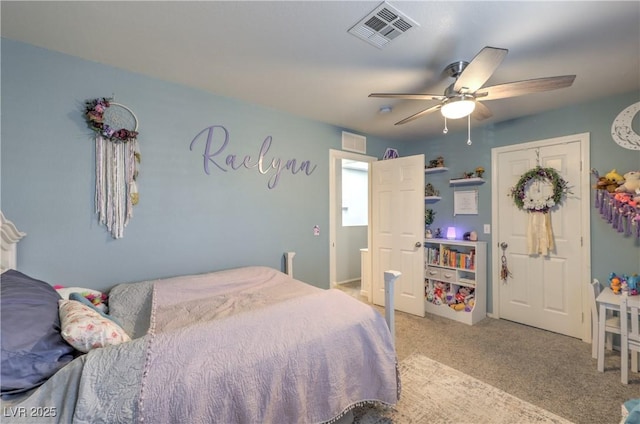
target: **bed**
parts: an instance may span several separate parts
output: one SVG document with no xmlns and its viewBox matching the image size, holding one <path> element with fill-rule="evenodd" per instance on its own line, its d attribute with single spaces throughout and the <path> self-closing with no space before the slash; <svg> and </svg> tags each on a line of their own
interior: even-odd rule
<svg viewBox="0 0 640 424">
<path fill-rule="evenodd" d="M 4 394 L 5 335 L 10 333 L 3 320 L 3 422 L 53 422 L 96 423 L 216 423 L 313 423 L 334 422 L 346 416 L 354 407 L 367 403 L 396 404 L 400 389 L 396 356 L 390 331 L 382 316 L 372 308 L 337 290 L 321 290 L 269 267 L 251 266 L 202 274 L 116 285 L 109 293 L 109 314 L 100 316 L 116 337 L 116 342 L 99 347 L 56 352 L 54 373 L 27 389 Z M 11 269 L 3 273 L 3 293 L 13 279 L 16 287 L 32 284 L 45 289 L 42 282 Z M 48 329 L 63 333 L 67 327 L 63 305 L 79 306 L 82 302 L 57 298 L 60 322 Z M 4 236 L 7 222 L 3 217 L 3 250 L 16 242 L 7 243 Z M 24 236 L 11 225 L 15 240 Z"/>
</svg>

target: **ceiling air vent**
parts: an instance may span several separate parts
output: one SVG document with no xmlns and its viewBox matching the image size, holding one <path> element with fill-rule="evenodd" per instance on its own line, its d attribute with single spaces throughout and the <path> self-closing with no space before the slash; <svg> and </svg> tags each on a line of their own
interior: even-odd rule
<svg viewBox="0 0 640 424">
<path fill-rule="evenodd" d="M 388 3 L 384 2 L 351 28 L 348 32 L 353 35 L 381 49 L 387 44 L 413 27 L 418 25 L 415 21 L 405 16 L 399 11 Z"/>
</svg>

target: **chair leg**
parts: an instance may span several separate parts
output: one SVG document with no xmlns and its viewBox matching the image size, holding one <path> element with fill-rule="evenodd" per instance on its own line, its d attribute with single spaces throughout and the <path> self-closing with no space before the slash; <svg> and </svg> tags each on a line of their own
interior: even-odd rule
<svg viewBox="0 0 640 424">
<path fill-rule="evenodd" d="M 621 350 L 621 382 L 626 385 L 628 384 L 629 352 L 628 347 L 622 345 Z"/>
<path fill-rule="evenodd" d="M 613 334 L 611 333 L 606 333 L 606 349 L 611 351 L 612 349 L 613 351 Z"/>
<path fill-rule="evenodd" d="M 598 344 L 597 367 L 598 372 L 604 372 L 604 361 L 605 329 L 605 319 L 599 319 L 598 326 Z M 605 305 L 601 304 L 599 314 L 600 317 L 604 317 L 606 313 Z"/>
<path fill-rule="evenodd" d="M 592 338 L 592 357 L 593 359 L 597 359 L 598 355 L 598 330 L 597 323 L 593 325 Z"/>
</svg>

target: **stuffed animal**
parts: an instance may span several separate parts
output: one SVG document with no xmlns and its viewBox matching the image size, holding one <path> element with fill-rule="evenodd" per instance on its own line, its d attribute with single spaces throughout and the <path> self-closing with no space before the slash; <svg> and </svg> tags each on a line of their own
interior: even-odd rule
<svg viewBox="0 0 640 424">
<path fill-rule="evenodd" d="M 634 207 L 638 206 L 638 198 L 634 198 L 631 193 L 623 192 L 618 192 L 614 194 L 614 199 L 623 204 L 628 204 Z"/>
<path fill-rule="evenodd" d="M 446 294 L 446 302 L 449 306 L 454 305 L 457 303 L 456 298 L 456 294 L 450 291 L 449 290 Z"/>
<path fill-rule="evenodd" d="M 611 273 L 609 279 L 610 287 L 614 294 L 620 294 L 622 285 L 621 279 L 615 273 Z"/>
<path fill-rule="evenodd" d="M 595 187 L 593 188 L 600 190 L 605 190 L 611 193 L 615 191 L 618 186 L 618 185 L 615 181 L 607 179 L 606 177 L 600 177 L 597 182 Z"/>
<path fill-rule="evenodd" d="M 635 194 L 636 190 L 640 189 L 640 171 L 631 171 L 624 174 L 624 181 L 620 186 L 616 188 L 615 192 L 625 192 Z"/>
<path fill-rule="evenodd" d="M 426 290 L 425 297 L 426 295 L 426 300 L 429 302 L 433 302 L 434 296 L 434 290 L 430 284 Z"/>
<path fill-rule="evenodd" d="M 612 181 L 618 185 L 622 183 L 624 181 L 624 177 L 617 172 L 615 168 L 613 170 L 606 174 L 605 177 L 608 180 Z"/>
<path fill-rule="evenodd" d="M 446 283 L 440 281 L 436 281 L 435 284 L 434 292 L 433 301 L 434 304 L 439 305 L 443 304 L 445 300 L 446 291 L 447 291 Z"/>
<path fill-rule="evenodd" d="M 475 303 L 475 299 L 471 298 L 472 299 L 467 299 L 467 303 L 465 305 L 465 309 L 463 309 L 467 312 L 471 312 L 473 310 Z"/>
<path fill-rule="evenodd" d="M 627 278 L 627 284 L 629 292 L 627 293 L 630 295 L 638 295 L 640 288 L 640 277 L 636 274 L 633 275 Z"/>
<path fill-rule="evenodd" d="M 468 297 L 472 295 L 473 291 L 472 289 L 465 286 L 461 286 L 463 287 L 460 287 L 457 294 L 456 295 L 456 300 L 460 303 L 466 303 Z"/>
</svg>

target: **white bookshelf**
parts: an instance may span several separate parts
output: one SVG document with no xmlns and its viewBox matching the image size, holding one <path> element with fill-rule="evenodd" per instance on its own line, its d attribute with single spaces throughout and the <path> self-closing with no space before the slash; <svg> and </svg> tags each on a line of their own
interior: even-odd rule
<svg viewBox="0 0 640 424">
<path fill-rule="evenodd" d="M 425 250 L 425 311 L 470 325 L 477 323 L 486 317 L 486 242 L 439 239 L 426 239 L 424 244 Z M 466 288 L 473 293 L 466 297 L 466 302 L 456 301 L 456 295 L 460 293 L 460 288 Z"/>
</svg>

